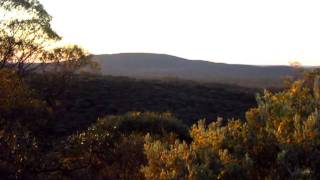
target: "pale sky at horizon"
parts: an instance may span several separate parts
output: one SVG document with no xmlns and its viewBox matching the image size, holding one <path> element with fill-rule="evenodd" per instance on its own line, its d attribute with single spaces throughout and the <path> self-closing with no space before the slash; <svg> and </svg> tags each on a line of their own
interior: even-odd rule
<svg viewBox="0 0 320 180">
<path fill-rule="evenodd" d="M 278 64 L 287 65 L 289 61 L 298 61 L 305 65 L 320 65 L 320 1 L 314 0 L 39 0 L 53 17 L 52 27 L 63 37 L 65 42 L 76 43 L 95 54 L 106 54 L 132 52 L 161 53 L 173 55 L 189 59 L 205 60 L 237 64 L 278 65 Z"/>
</svg>

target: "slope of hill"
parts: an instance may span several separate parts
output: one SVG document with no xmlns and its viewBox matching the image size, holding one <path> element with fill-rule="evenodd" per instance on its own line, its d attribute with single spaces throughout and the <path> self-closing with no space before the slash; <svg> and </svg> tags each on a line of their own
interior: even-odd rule
<svg viewBox="0 0 320 180">
<path fill-rule="evenodd" d="M 288 66 L 260 66 L 244 65 L 228 64 L 197 60 L 189 60 L 173 56 L 161 54 L 135 53 L 123 53 L 125 54 L 101 55 L 95 55 L 92 59 L 100 64 L 102 74 L 106 75 L 123 76 L 152 79 L 165 78 L 182 79 L 206 82 L 213 82 L 234 84 L 251 87 L 276 87 L 280 85 L 283 78 L 287 76 L 294 76 L 296 73 L 294 69 Z"/>
<path fill-rule="evenodd" d="M 207 119 L 207 122 L 215 121 L 217 117 L 230 118 L 244 118 L 244 112 L 248 109 L 256 104 L 255 99 L 256 89 L 244 88 L 230 85 L 197 83 L 188 81 L 171 81 L 149 80 L 138 80 L 127 78 L 104 76 L 83 76 L 80 80 L 69 85 L 63 98 L 59 100 L 63 106 L 56 113 L 56 119 L 60 121 L 55 123 L 62 128 L 61 133 L 85 128 L 97 120 L 97 118 L 106 115 L 121 115 L 133 111 L 144 112 L 148 111 L 155 112 L 170 112 L 185 123 L 190 125 L 203 118 Z M 32 80 L 33 87 L 42 91 L 47 84 L 41 80 L 39 75 L 38 78 Z"/>
</svg>

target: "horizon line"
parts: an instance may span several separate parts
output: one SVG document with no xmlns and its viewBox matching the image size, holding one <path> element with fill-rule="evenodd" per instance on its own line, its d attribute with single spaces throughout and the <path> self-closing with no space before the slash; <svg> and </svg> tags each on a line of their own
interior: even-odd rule
<svg viewBox="0 0 320 180">
<path fill-rule="evenodd" d="M 162 53 L 144 52 L 121 52 L 117 53 L 93 53 L 91 54 L 96 56 L 107 55 L 113 55 L 130 54 L 141 54 L 158 55 L 169 56 L 185 60 L 196 61 L 203 61 L 213 63 L 221 64 L 236 65 L 257 66 L 268 67 L 276 66 L 279 66 L 294 67 L 289 64 L 289 61 L 288 64 L 255 64 L 237 63 L 229 63 L 221 61 L 217 61 L 202 59 L 191 59 L 179 56 L 166 53 Z M 312 68 L 319 68 L 320 66 L 320 65 L 303 65 L 303 63 L 301 63 L 301 67 Z"/>
</svg>

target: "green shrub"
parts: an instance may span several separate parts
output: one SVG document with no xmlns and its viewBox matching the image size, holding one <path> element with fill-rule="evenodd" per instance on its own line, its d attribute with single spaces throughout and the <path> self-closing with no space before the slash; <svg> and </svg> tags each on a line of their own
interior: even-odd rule
<svg viewBox="0 0 320 180">
<path fill-rule="evenodd" d="M 143 147 L 144 143 L 144 136 L 149 133 L 156 137 L 168 140 L 178 138 L 189 139 L 187 127 L 168 113 L 153 113 L 149 112 L 143 113 L 133 112 L 120 116 L 112 116 L 99 119 L 90 127 L 85 131 L 70 136 L 66 141 L 59 144 L 56 149 L 59 154 L 56 160 L 56 166 L 60 167 L 58 171 L 48 173 L 47 176 L 64 177 L 66 173 L 73 178 L 92 179 L 100 178 L 111 179 L 145 179 L 139 168 L 147 162 Z"/>
<path fill-rule="evenodd" d="M 204 121 L 199 121 L 198 124 L 193 126 L 190 133 L 193 140 L 190 144 L 176 140 L 174 144 L 163 141 L 153 140 L 148 137 L 145 146 L 145 150 L 148 160 L 148 164 L 141 169 L 147 179 L 319 179 L 320 175 L 319 171 L 320 167 L 320 115 L 319 110 L 320 106 L 318 77 L 313 74 L 315 81 L 313 86 L 306 80 L 295 81 L 290 88 L 282 92 L 274 93 L 265 91 L 263 95 L 257 97 L 258 106 L 249 110 L 246 115 L 246 121 L 234 120 L 230 120 L 224 125 L 221 119 L 206 126 Z"/>
</svg>

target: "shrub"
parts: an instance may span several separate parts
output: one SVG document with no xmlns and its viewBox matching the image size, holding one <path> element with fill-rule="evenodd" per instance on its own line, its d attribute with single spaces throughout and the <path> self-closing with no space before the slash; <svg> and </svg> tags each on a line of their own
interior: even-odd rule
<svg viewBox="0 0 320 180">
<path fill-rule="evenodd" d="M 320 106 L 318 78 L 313 78 L 316 79 L 312 87 L 307 80 L 301 80 L 294 82 L 290 88 L 282 92 L 274 93 L 267 91 L 261 96 L 257 96 L 258 106 L 249 110 L 246 115 L 246 121 L 234 120 L 230 120 L 224 125 L 221 119 L 206 126 L 204 121 L 200 121 L 192 127 L 190 134 L 193 140 L 191 143 L 182 142 L 177 140 L 173 143 L 157 140 L 152 140 L 148 136 L 144 147 L 148 160 L 148 164 L 141 169 L 147 179 L 319 179 L 320 157 L 320 117 L 319 110 Z M 314 73 L 312 77 L 317 77 Z"/>
<path fill-rule="evenodd" d="M 2 177 L 18 178 L 31 176 L 33 170 L 37 165 L 36 160 L 36 156 L 38 153 L 38 142 L 35 136 L 36 132 L 39 132 L 46 123 L 47 122 L 45 118 L 47 111 L 45 104 L 42 101 L 35 97 L 33 91 L 25 84 L 23 80 L 19 78 L 15 71 L 4 69 L 0 70 L 0 171 Z"/>
<path fill-rule="evenodd" d="M 36 96 L 32 89 L 29 88 L 23 79 L 19 78 L 15 71 L 10 70 L 6 69 L 1 69 L 0 74 L 0 126 L 9 128 L 20 126 L 30 129 L 36 130 L 44 126 L 47 121 L 48 113 L 49 109 L 43 101 Z"/>
<path fill-rule="evenodd" d="M 55 166 L 60 168 L 51 168 L 56 170 L 46 174 L 46 176 L 63 177 L 69 176 L 74 178 L 91 179 L 103 178 L 110 179 L 145 179 L 140 169 L 140 166 L 146 164 L 146 158 L 143 147 L 144 141 L 144 136 L 149 133 L 156 137 L 170 139 L 180 138 L 188 139 L 188 134 L 187 127 L 168 113 L 153 113 L 149 112 L 143 113 L 133 112 L 120 116 L 112 116 L 98 119 L 96 123 L 83 132 L 74 134 L 65 141 L 56 146 L 56 150 L 59 154 L 55 161 Z"/>
</svg>

